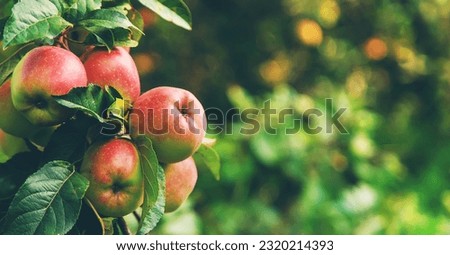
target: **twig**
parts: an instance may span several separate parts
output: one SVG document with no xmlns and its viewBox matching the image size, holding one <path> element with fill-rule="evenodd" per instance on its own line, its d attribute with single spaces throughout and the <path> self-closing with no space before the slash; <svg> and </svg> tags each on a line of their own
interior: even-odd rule
<svg viewBox="0 0 450 255">
<path fill-rule="evenodd" d="M 141 217 L 137 211 L 133 211 L 133 214 L 138 221 L 139 223 L 141 221 Z"/>
<path fill-rule="evenodd" d="M 129 229 L 125 220 L 123 217 L 119 217 L 118 219 L 118 223 L 119 227 L 123 233 L 123 234 L 128 235 L 132 235 L 130 229 Z"/>
</svg>

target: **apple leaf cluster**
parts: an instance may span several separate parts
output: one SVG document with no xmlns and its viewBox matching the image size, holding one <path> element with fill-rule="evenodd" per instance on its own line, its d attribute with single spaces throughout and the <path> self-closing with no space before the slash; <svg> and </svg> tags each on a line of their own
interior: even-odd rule
<svg viewBox="0 0 450 255">
<path fill-rule="evenodd" d="M 24 0 L 16 3 L 12 0 L 6 0 L 1 3 L 2 9 L 0 16 L 0 34 L 1 44 L 3 49 L 0 54 L 0 82 L 5 81 L 6 77 L 11 74 L 15 66 L 22 56 L 33 47 L 44 44 L 54 44 L 58 41 L 68 41 L 78 44 L 104 46 L 110 49 L 115 46 L 134 47 L 138 46 L 138 41 L 143 33 L 143 20 L 141 14 L 132 6 L 139 4 L 150 9 L 164 19 L 187 30 L 191 30 L 191 16 L 188 6 L 181 0 L 140 0 L 136 3 L 128 1 L 76 0 Z"/>
<path fill-rule="evenodd" d="M 138 5 L 150 9 L 163 18 L 187 30 L 191 30 L 191 14 L 182 0 L 105 1 L 97 0 L 41 0 L 3 1 L 0 16 L 0 83 L 0 147 L 0 234 L 147 234 L 156 226 L 165 213 L 177 209 L 191 193 L 197 179 L 196 164 L 184 163 L 194 161 L 206 165 L 219 180 L 220 159 L 209 141 L 204 140 L 206 124 L 203 107 L 191 92 L 171 87 L 158 87 L 141 95 L 139 78 L 133 61 L 128 52 L 130 47 L 136 47 L 143 33 L 142 16 L 133 6 Z M 171 124 L 148 113 L 147 109 L 168 108 L 179 111 L 183 124 L 194 123 L 200 132 L 189 132 L 183 135 L 175 134 L 171 128 L 167 136 L 157 137 L 147 131 L 160 121 L 172 128 Z M 166 184 L 181 183 L 188 177 L 188 184 L 182 185 L 171 194 L 166 194 Z M 192 116 L 183 111 L 190 110 L 188 105 L 177 105 L 183 100 L 200 110 L 199 116 Z M 184 169 L 188 167 L 193 174 L 168 173 L 167 169 Z M 109 67 L 116 74 L 121 70 L 127 75 L 110 75 L 106 70 L 107 62 L 112 63 Z M 138 222 L 137 227 L 131 230 L 126 221 L 131 217 Z M 164 105 L 154 105 L 153 97 L 160 98 Z M 131 118 L 132 113 L 145 115 L 143 119 Z M 168 201 L 173 207 L 167 208 L 167 198 L 175 201 Z M 146 129 L 141 131 L 142 120 Z"/>
</svg>

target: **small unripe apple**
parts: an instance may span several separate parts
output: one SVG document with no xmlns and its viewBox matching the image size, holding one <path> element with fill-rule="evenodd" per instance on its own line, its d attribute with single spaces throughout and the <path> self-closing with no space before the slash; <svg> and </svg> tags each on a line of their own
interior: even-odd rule
<svg viewBox="0 0 450 255">
<path fill-rule="evenodd" d="M 189 91 L 180 88 L 162 86 L 150 90 L 141 95 L 136 101 L 130 114 L 130 134 L 134 138 L 140 135 L 145 135 L 151 139 L 159 161 L 165 163 L 173 163 L 181 161 L 192 155 L 199 147 L 205 135 L 206 121 L 205 115 L 203 107 L 197 98 Z"/>
<path fill-rule="evenodd" d="M 52 96 L 58 96 L 67 94 L 72 88 L 86 86 L 87 80 L 85 69 L 78 57 L 68 50 L 53 46 L 41 46 L 30 51 L 23 57 L 14 70 L 11 81 L 11 91 L 13 106 L 24 115 L 32 124 L 42 126 L 49 126 L 58 124 L 70 117 L 73 111 L 58 104 Z"/>
<path fill-rule="evenodd" d="M 123 99 L 128 101 L 133 102 L 140 96 L 140 81 L 138 72 L 135 64 L 132 58 L 126 49 L 122 47 L 116 47 L 109 51 L 105 48 L 96 47 L 87 51 L 81 58 L 84 64 L 87 73 L 88 83 L 93 83 L 102 86 L 109 86 L 113 87 L 122 95 Z"/>
<path fill-rule="evenodd" d="M 20 112 L 16 110 L 13 104 L 11 96 L 11 91 L 10 80 L 7 80 L 0 88 L 0 128 L 4 131 L 12 135 L 19 137 L 26 138 L 30 138 L 34 137 L 37 133 L 42 132 L 44 128 L 36 126 L 30 123 Z"/>
<path fill-rule="evenodd" d="M 130 140 L 118 138 L 95 143 L 88 148 L 83 159 L 80 172 L 88 179 L 90 183 L 86 196 L 94 206 L 100 215 L 110 217 L 122 217 L 132 212 L 142 204 L 144 192 L 143 185 L 143 175 L 141 169 L 138 152 L 134 144 Z"/>
<path fill-rule="evenodd" d="M 196 166 L 194 161 L 191 156 L 183 161 L 171 164 L 167 164 L 165 167 L 166 191 L 166 199 L 165 212 L 172 212 L 179 208 L 185 200 L 186 200 L 193 190 L 197 181 L 198 175 Z"/>
</svg>

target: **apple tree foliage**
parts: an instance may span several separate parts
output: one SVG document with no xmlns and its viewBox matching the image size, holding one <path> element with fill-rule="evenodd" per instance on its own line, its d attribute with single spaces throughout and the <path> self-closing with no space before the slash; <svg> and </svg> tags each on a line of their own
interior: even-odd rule
<svg viewBox="0 0 450 255">
<path fill-rule="evenodd" d="M 79 172 L 82 158 L 89 144 L 95 141 L 113 136 L 127 136 L 126 121 L 128 112 L 117 108 L 123 101 L 119 93 L 111 87 L 102 88 L 93 83 L 86 87 L 73 89 L 68 95 L 55 97 L 56 101 L 63 106 L 76 110 L 75 115 L 56 129 L 45 148 L 26 140 L 29 151 L 17 154 L 5 163 L 0 164 L 0 233 L 5 234 L 123 234 L 131 232 L 123 218 L 102 218 L 84 195 L 90 183 Z M 33 48 L 45 45 L 56 45 L 69 49 L 68 44 L 73 43 L 84 46 L 90 45 L 106 47 L 110 49 L 116 46 L 137 47 L 143 34 L 143 18 L 134 6 L 148 8 L 164 19 L 186 30 L 191 30 L 191 14 L 186 4 L 181 0 L 53 0 L 0 0 L 0 84 L 10 77 L 15 67 L 22 57 Z M 140 209 L 133 213 L 139 222 L 133 233 L 147 234 L 155 227 L 164 214 L 165 196 L 164 170 L 159 164 L 150 139 L 143 136 L 133 140 L 139 150 L 144 178 L 144 202 Z M 202 145 L 196 158 L 205 162 L 217 180 L 219 177 L 219 159 L 217 154 L 210 146 Z M 72 37 L 72 33 L 82 31 L 86 36 L 82 40 Z"/>
<path fill-rule="evenodd" d="M 167 79 L 180 65 L 191 66 L 176 74 L 180 81 L 196 81 L 194 88 L 201 91 L 205 108 L 216 107 L 223 112 L 242 112 L 246 109 L 264 109 L 264 103 L 269 100 L 278 113 L 286 109 L 294 109 L 294 116 L 286 117 L 284 123 L 271 122 L 278 135 L 268 135 L 264 130 L 265 121 L 261 119 L 261 131 L 253 135 L 236 133 L 219 135 L 220 142 L 214 147 L 222 157 L 221 183 L 213 183 L 211 177 L 198 179 L 202 190 L 196 193 L 195 210 L 187 209 L 174 220 L 163 220 L 153 232 L 178 235 L 177 223 L 188 216 L 198 222 L 184 233 L 221 234 L 449 234 L 450 202 L 450 47 L 449 1 L 343 0 L 274 0 L 270 1 L 250 0 L 211 1 L 189 1 L 190 8 L 195 15 L 195 29 L 190 33 L 161 35 L 158 31 L 172 27 L 163 22 L 157 23 L 144 32 L 154 35 L 140 41 L 156 48 L 150 54 L 155 60 L 163 63 L 143 77 L 149 81 Z M 340 120 L 350 134 L 339 133 L 310 135 L 301 128 L 294 135 L 286 135 L 285 130 L 296 128 L 294 120 L 325 128 L 323 116 L 309 121 L 301 118 L 306 111 L 316 108 L 327 114 L 325 98 L 333 98 L 333 109 L 348 108 Z M 305 45 L 297 30 L 305 19 L 314 21 L 322 28 L 323 40 L 319 46 Z M 373 61 L 366 45 L 373 38 L 380 38 L 385 42 L 387 51 L 383 59 Z M 226 124 L 230 131 L 249 127 L 243 122 L 228 115 Z M 317 40 L 316 35 L 312 29 L 312 39 Z M 190 69 L 201 70 L 191 74 Z"/>
</svg>

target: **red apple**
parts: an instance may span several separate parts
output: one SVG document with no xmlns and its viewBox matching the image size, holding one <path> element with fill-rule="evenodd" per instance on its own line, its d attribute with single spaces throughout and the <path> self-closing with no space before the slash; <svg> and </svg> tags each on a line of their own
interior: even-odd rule
<svg viewBox="0 0 450 255">
<path fill-rule="evenodd" d="M 14 70 L 11 81 L 11 91 L 13 106 L 24 115 L 32 124 L 42 126 L 49 126 L 59 124 L 68 118 L 74 112 L 60 105 L 51 97 L 67 94 L 73 87 L 87 86 L 87 79 L 84 67 L 78 57 L 69 51 L 55 46 L 43 46 L 34 49 L 27 53 L 18 64 Z"/>
<path fill-rule="evenodd" d="M 126 139 L 113 139 L 95 143 L 88 148 L 83 159 L 80 172 L 88 179 L 90 183 L 86 196 L 102 216 L 115 217 L 120 217 L 129 214 L 142 204 L 144 192 L 143 185 L 143 175 L 141 170 L 138 151 L 133 143 Z"/>
<path fill-rule="evenodd" d="M 197 169 L 194 161 L 192 157 L 190 157 L 180 162 L 166 165 L 165 169 L 166 187 L 166 199 L 165 212 L 170 212 L 174 211 L 180 207 L 182 203 L 186 200 L 193 190 L 197 181 L 198 174 L 197 173 Z"/>
<path fill-rule="evenodd" d="M 144 135 L 148 137 L 152 140 L 154 148 L 160 162 L 169 163 L 173 163 L 181 161 L 189 157 L 198 149 L 205 135 L 206 121 L 203 107 L 199 101 L 193 94 L 186 90 L 173 87 L 163 87 L 165 86 L 152 89 L 140 96 L 135 102 L 130 115 L 130 134 L 134 139 L 139 135 Z"/>
<path fill-rule="evenodd" d="M 133 102 L 140 96 L 140 81 L 138 72 L 135 64 L 132 58 L 126 49 L 119 47 L 113 48 L 110 52 L 105 48 L 101 48 L 97 47 L 86 52 L 81 58 L 84 63 L 88 79 L 88 83 L 93 83 L 102 86 L 108 85 L 115 88 L 122 96 L 126 100 Z"/>
</svg>

